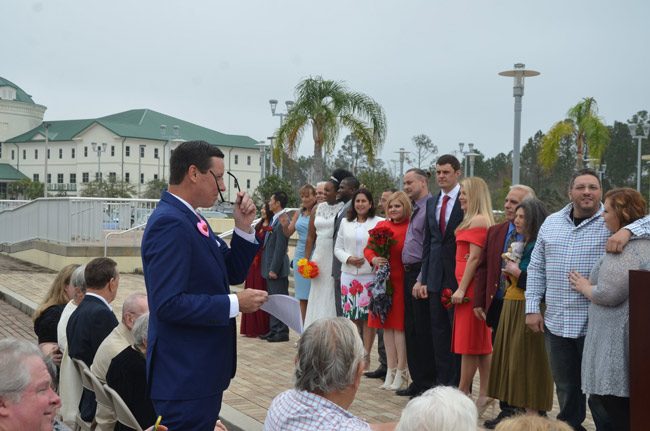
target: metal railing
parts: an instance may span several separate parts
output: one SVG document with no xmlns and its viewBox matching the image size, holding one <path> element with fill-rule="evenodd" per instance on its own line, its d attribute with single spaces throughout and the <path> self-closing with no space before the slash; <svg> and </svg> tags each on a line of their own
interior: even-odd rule
<svg viewBox="0 0 650 431">
<path fill-rule="evenodd" d="M 0 212 L 4 211 L 4 210 L 17 207 L 25 204 L 31 201 L 27 200 L 0 200 Z"/>
</svg>

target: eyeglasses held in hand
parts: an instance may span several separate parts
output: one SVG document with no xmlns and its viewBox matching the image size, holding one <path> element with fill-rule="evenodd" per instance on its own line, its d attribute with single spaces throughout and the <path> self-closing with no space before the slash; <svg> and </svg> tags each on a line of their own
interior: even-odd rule
<svg viewBox="0 0 650 431">
<path fill-rule="evenodd" d="M 225 200 L 223 196 L 222 192 L 220 188 L 217 176 L 210 170 L 209 171 L 210 173 L 213 177 L 217 185 L 219 191 L 219 195 L 221 200 L 220 204 L 228 204 L 233 205 L 236 203 L 234 202 L 230 202 Z M 236 187 L 239 193 L 241 190 L 239 182 L 236 176 L 229 171 L 227 171 L 227 174 L 233 178 L 234 183 L 234 187 Z"/>
</svg>

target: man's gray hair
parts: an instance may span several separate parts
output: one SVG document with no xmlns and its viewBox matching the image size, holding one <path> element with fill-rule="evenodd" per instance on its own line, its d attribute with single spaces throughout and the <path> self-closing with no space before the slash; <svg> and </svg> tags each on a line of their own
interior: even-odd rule
<svg viewBox="0 0 650 431">
<path fill-rule="evenodd" d="M 525 195 L 523 199 L 531 198 L 535 198 L 536 194 L 533 188 L 523 184 L 517 184 L 510 186 L 509 190 L 519 190 L 524 191 Z"/>
<path fill-rule="evenodd" d="M 70 280 L 71 284 L 76 288 L 80 289 L 81 292 L 86 293 L 86 286 L 84 273 L 86 265 L 81 265 L 73 271 Z"/>
<path fill-rule="evenodd" d="M 15 403 L 19 402 L 24 391 L 30 383 L 31 379 L 30 372 L 25 363 L 26 359 L 33 356 L 43 358 L 42 354 L 36 345 L 24 340 L 19 340 L 11 338 L 0 339 L 0 398 L 7 399 Z"/>
<path fill-rule="evenodd" d="M 124 319 L 126 314 L 129 313 L 140 314 L 141 310 L 140 303 L 143 298 L 146 302 L 147 296 L 145 293 L 132 293 L 126 297 L 123 303 L 122 310 L 122 319 Z"/>
<path fill-rule="evenodd" d="M 340 317 L 317 320 L 309 326 L 298 341 L 298 351 L 295 372 L 295 389 L 320 394 L 327 394 L 336 391 L 341 391 L 353 384 L 358 373 L 360 364 L 364 356 L 363 344 L 356 327 L 349 319 Z"/>
<path fill-rule="evenodd" d="M 474 402 L 467 396 L 456 388 L 444 386 L 438 386 L 425 392 L 420 396 L 411 400 L 403 410 L 396 431 L 473 431 L 477 429 L 478 414 Z"/>
<path fill-rule="evenodd" d="M 149 318 L 149 313 L 147 312 L 138 317 L 135 322 L 132 331 L 133 336 L 135 340 L 135 347 L 144 347 L 147 339 Z"/>
</svg>

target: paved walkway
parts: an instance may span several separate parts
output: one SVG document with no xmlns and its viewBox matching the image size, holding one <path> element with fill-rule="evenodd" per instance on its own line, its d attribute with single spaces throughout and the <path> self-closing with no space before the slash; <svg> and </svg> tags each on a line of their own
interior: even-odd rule
<svg viewBox="0 0 650 431">
<path fill-rule="evenodd" d="M 289 343 L 270 343 L 257 339 L 238 337 L 238 355 L 237 374 L 224 396 L 224 414 L 241 429 L 248 431 L 260 430 L 270 403 L 276 395 L 292 386 L 292 376 L 294 359 L 296 352 L 294 345 L 297 338 L 293 332 Z M 26 265 L 19 261 L 0 255 L 0 296 L 29 313 L 42 300 L 55 276 L 51 271 L 32 265 Z M 352 413 L 372 422 L 386 422 L 399 420 L 401 411 L 408 401 L 407 397 L 400 397 L 379 388 L 380 380 L 363 378 L 355 400 L 350 409 Z M 0 301 L 0 337 L 13 336 L 35 341 L 30 317 L 4 302 Z M 144 281 L 142 275 L 122 274 L 117 299 L 113 302 L 116 315 L 120 316 L 123 299 L 132 292 L 145 292 Z M 492 418 L 498 413 L 498 409 L 486 411 L 484 419 Z M 589 416 L 584 425 L 589 430 L 596 430 Z M 376 349 L 373 349 L 372 368 L 377 365 Z M 551 417 L 555 417 L 558 410 L 556 399 Z M 475 381 L 474 393 L 478 392 L 478 375 Z"/>
</svg>

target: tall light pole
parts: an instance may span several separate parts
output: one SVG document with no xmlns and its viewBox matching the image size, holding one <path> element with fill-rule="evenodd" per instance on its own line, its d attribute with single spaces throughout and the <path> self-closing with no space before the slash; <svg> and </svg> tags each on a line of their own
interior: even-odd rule
<svg viewBox="0 0 650 431">
<path fill-rule="evenodd" d="M 647 154 L 642 156 L 642 160 L 643 160 L 647 162 L 650 167 L 650 154 Z M 648 201 L 650 204 L 650 180 L 649 182 L 649 186 Z"/>
<path fill-rule="evenodd" d="M 501 71 L 499 76 L 514 77 L 513 91 L 513 95 L 515 99 L 514 108 L 514 128 L 513 151 L 513 160 L 512 183 L 514 185 L 520 183 L 520 145 L 521 123 L 522 98 L 524 94 L 524 77 L 540 76 L 540 72 L 525 69 L 525 64 L 521 63 L 516 63 L 513 70 Z"/>
<path fill-rule="evenodd" d="M 93 142 L 91 145 L 92 146 L 92 150 L 96 152 L 98 157 L 98 170 L 97 168 L 98 178 L 100 183 L 102 182 L 101 163 L 101 154 L 105 152 L 107 147 L 107 143 L 103 143 L 99 146 L 98 144 Z"/>
<path fill-rule="evenodd" d="M 474 171 L 475 157 L 481 154 L 474 152 L 474 143 L 468 143 L 468 151 L 464 151 L 464 144 L 465 143 L 461 142 L 457 145 L 459 146 L 459 151 L 463 158 L 464 176 L 466 177 L 470 176 L 474 176 Z M 467 163 L 469 159 L 469 164 Z"/>
<path fill-rule="evenodd" d="M 267 175 L 266 174 L 266 150 L 270 145 L 271 144 L 266 144 L 264 140 L 260 140 L 256 145 L 259 146 L 261 155 L 261 180 L 265 179 Z"/>
<path fill-rule="evenodd" d="M 145 144 L 139 144 L 138 161 L 138 189 L 137 187 L 138 198 L 141 197 L 141 186 L 142 182 L 141 163 L 142 157 L 144 150 L 146 146 Z"/>
<path fill-rule="evenodd" d="M 632 124 L 628 124 L 632 138 L 637 140 L 637 186 L 636 188 L 640 193 L 641 189 L 641 162 L 642 158 L 641 151 L 642 140 L 647 138 L 650 130 L 650 124 L 646 123 L 641 124 L 636 123 Z"/>
<path fill-rule="evenodd" d="M 44 193 L 43 197 L 47 197 L 48 187 L 47 174 L 48 176 L 48 168 L 49 134 L 49 129 L 50 123 L 44 123 L 45 131 L 45 148 L 44 179 Z M 18 155 L 18 159 L 21 157 Z"/>
<path fill-rule="evenodd" d="M 410 152 L 406 150 L 402 147 L 397 151 L 395 153 L 399 154 L 400 173 L 399 176 L 399 189 L 401 190 L 403 186 L 404 165 L 405 157 Z"/>
<path fill-rule="evenodd" d="M 289 100 L 285 101 L 286 108 L 287 112 L 286 113 L 278 112 L 276 114 L 276 110 L 278 102 L 276 99 L 270 99 L 269 102 L 271 108 L 272 116 L 280 117 L 280 126 L 282 126 L 285 117 L 288 115 L 294 104 L 294 102 Z M 281 154 L 279 170 L 279 177 L 283 179 L 283 159 L 284 151 L 282 151 Z M 273 142 L 271 140 L 271 154 L 273 154 L 273 145 L 272 147 Z"/>
<path fill-rule="evenodd" d="M 160 131 L 162 139 L 166 141 L 163 145 L 163 168 L 162 166 L 163 171 L 162 176 L 163 182 L 165 182 L 166 176 L 165 177 L 166 169 L 166 149 L 169 144 L 174 140 L 180 139 L 180 129 L 178 125 L 173 125 L 171 133 L 168 133 L 166 125 L 162 124 L 160 126 Z"/>
<path fill-rule="evenodd" d="M 269 175 L 274 175 L 274 171 L 273 150 L 273 141 L 277 138 L 274 136 L 269 136 L 267 138 L 269 142 L 268 147 L 269 145 Z M 280 168 L 280 173 L 278 174 L 281 174 L 281 170 L 282 166 Z M 277 166 L 276 169 L 277 171 Z"/>
</svg>

